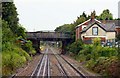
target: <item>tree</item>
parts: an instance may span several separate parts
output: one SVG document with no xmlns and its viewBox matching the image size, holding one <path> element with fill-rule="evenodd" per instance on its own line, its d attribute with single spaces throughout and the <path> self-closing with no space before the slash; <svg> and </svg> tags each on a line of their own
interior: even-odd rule
<svg viewBox="0 0 120 78">
<path fill-rule="evenodd" d="M 98 19 L 103 20 L 113 20 L 113 16 L 112 13 L 110 13 L 109 9 L 105 9 L 107 10 L 103 10 L 103 11 L 100 15 L 99 17 L 98 15 Z"/>
<path fill-rule="evenodd" d="M 83 22 L 87 20 L 87 13 L 86 15 L 84 11 L 81 16 L 80 14 L 80 17 L 77 17 L 77 19 L 74 23 L 73 22 L 74 26 L 76 26 Z"/>
<path fill-rule="evenodd" d="M 2 44 L 3 44 L 7 42 L 13 42 L 14 38 L 14 36 L 9 27 L 7 23 L 8 22 L 2 21 Z"/>
<path fill-rule="evenodd" d="M 17 16 L 18 15 L 16 9 L 17 9 L 14 4 L 13 2 L 2 2 L 2 20 L 4 20 L 8 23 L 9 27 L 15 35 L 17 32 L 17 30 L 16 30 L 18 26 L 18 22 L 19 20 Z"/>
<path fill-rule="evenodd" d="M 25 32 L 25 28 L 23 28 L 19 23 L 19 28 L 18 26 L 16 30 L 18 31 L 16 31 L 18 36 L 22 36 L 22 38 L 25 38 L 26 34 Z"/>
<path fill-rule="evenodd" d="M 55 29 L 55 31 L 60 32 L 71 32 L 73 28 L 72 24 L 65 24 L 61 26 L 60 26 Z"/>
</svg>

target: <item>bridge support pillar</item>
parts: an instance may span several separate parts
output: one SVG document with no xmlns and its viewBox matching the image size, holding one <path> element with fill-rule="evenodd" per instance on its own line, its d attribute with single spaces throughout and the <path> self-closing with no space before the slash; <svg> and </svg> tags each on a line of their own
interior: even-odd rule
<svg viewBox="0 0 120 78">
<path fill-rule="evenodd" d="M 37 48 L 36 49 L 37 53 L 40 53 L 40 40 L 37 40 Z"/>
<path fill-rule="evenodd" d="M 66 41 L 62 41 L 62 50 L 61 54 L 66 54 L 66 50 L 65 45 L 66 47 L 67 43 Z"/>
<path fill-rule="evenodd" d="M 38 53 L 40 53 L 40 40 L 36 39 L 37 40 L 31 40 L 33 45 L 33 49 L 34 47 L 36 51 Z"/>
</svg>

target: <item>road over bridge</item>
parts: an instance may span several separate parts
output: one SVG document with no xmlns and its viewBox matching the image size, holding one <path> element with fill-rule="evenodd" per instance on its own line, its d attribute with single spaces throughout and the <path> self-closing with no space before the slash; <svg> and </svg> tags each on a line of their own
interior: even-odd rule
<svg viewBox="0 0 120 78">
<path fill-rule="evenodd" d="M 62 54 L 65 54 L 65 47 L 72 39 L 71 38 L 71 34 L 67 32 L 66 33 L 60 32 L 51 32 L 47 31 L 49 32 L 38 31 L 36 32 L 26 32 L 27 36 L 27 40 L 28 40 L 32 41 L 33 45 L 33 47 L 37 50 L 35 51 L 39 52 L 40 42 L 41 41 L 62 41 Z"/>
</svg>

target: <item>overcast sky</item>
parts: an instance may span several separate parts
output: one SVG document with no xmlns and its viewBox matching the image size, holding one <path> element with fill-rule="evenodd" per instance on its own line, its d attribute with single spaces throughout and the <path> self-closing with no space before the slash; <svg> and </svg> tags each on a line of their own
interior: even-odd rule
<svg viewBox="0 0 120 78">
<path fill-rule="evenodd" d="M 86 14 L 91 14 L 92 11 L 95 10 L 97 15 L 99 15 L 105 9 L 109 9 L 112 14 L 113 14 L 114 18 L 118 18 L 118 1 L 120 1 L 120 0 L 14 0 L 15 5 L 16 5 L 19 16 L 18 15 L 20 24 L 22 24 L 24 28 L 25 27 L 27 31 L 32 31 L 49 30 L 53 30 L 57 27 L 62 25 L 65 24 L 73 23 L 73 21 L 75 21 L 77 17 L 78 16 L 83 13 L 84 10 Z"/>
</svg>

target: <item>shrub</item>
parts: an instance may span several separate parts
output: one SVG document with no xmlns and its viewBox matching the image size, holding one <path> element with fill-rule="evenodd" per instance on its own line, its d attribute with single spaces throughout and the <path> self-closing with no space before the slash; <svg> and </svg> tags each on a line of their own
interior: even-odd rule
<svg viewBox="0 0 120 78">
<path fill-rule="evenodd" d="M 30 41 L 26 41 L 28 42 L 23 45 L 21 45 L 22 49 L 29 53 L 30 54 L 35 54 L 36 52 L 34 48 L 32 46 L 32 42 Z"/>
<path fill-rule="evenodd" d="M 111 56 L 113 57 L 99 57 L 96 62 L 95 67 L 93 69 L 94 71 L 101 74 L 102 75 L 107 76 L 112 74 L 109 73 L 109 69 L 112 69 L 110 68 L 109 68 L 113 62 L 117 61 L 117 57 L 115 56 Z"/>
<path fill-rule="evenodd" d="M 82 43 L 83 45 L 82 40 L 77 40 L 77 41 L 71 44 L 68 48 L 69 52 L 71 52 L 75 54 L 78 54 L 81 49 L 82 51 Z"/>
<path fill-rule="evenodd" d="M 87 62 L 85 66 L 90 69 L 92 69 L 95 65 L 95 61 L 92 59 L 88 61 Z"/>
<path fill-rule="evenodd" d="M 82 50 L 80 50 L 77 57 L 80 59 L 80 62 L 85 61 L 87 61 L 91 59 L 92 47 L 94 45 L 83 45 L 82 48 Z"/>
<path fill-rule="evenodd" d="M 91 55 L 94 60 L 96 60 L 100 57 L 103 47 L 102 47 L 98 45 L 99 46 L 93 46 L 92 53 L 91 54 L 93 55 Z"/>
<path fill-rule="evenodd" d="M 3 55 L 2 58 L 2 66 L 3 70 L 2 68 L 3 72 L 3 75 L 8 75 L 12 73 L 19 67 L 23 65 L 26 61 L 26 60 L 25 56 L 21 56 L 18 54 L 14 52 L 3 52 L 2 55 Z M 6 69 L 7 67 L 7 71 Z M 9 67 L 9 71 L 8 69 Z"/>
<path fill-rule="evenodd" d="M 93 45 L 96 46 L 100 45 L 101 43 L 101 39 L 99 38 L 94 38 L 93 41 Z"/>
<path fill-rule="evenodd" d="M 6 48 L 6 50 L 3 50 L 2 53 L 2 71 L 3 75 L 9 75 L 13 73 L 17 68 L 22 66 L 29 60 L 31 60 L 31 57 L 28 55 L 30 54 L 28 54 L 23 50 L 15 45 L 16 44 L 11 44 L 11 48 Z M 9 46 L 9 44 L 4 44 L 4 46 Z"/>
<path fill-rule="evenodd" d="M 102 49 L 101 56 L 107 57 L 116 56 L 118 55 L 118 53 L 116 49 L 114 48 L 105 47 L 103 48 Z"/>
</svg>

